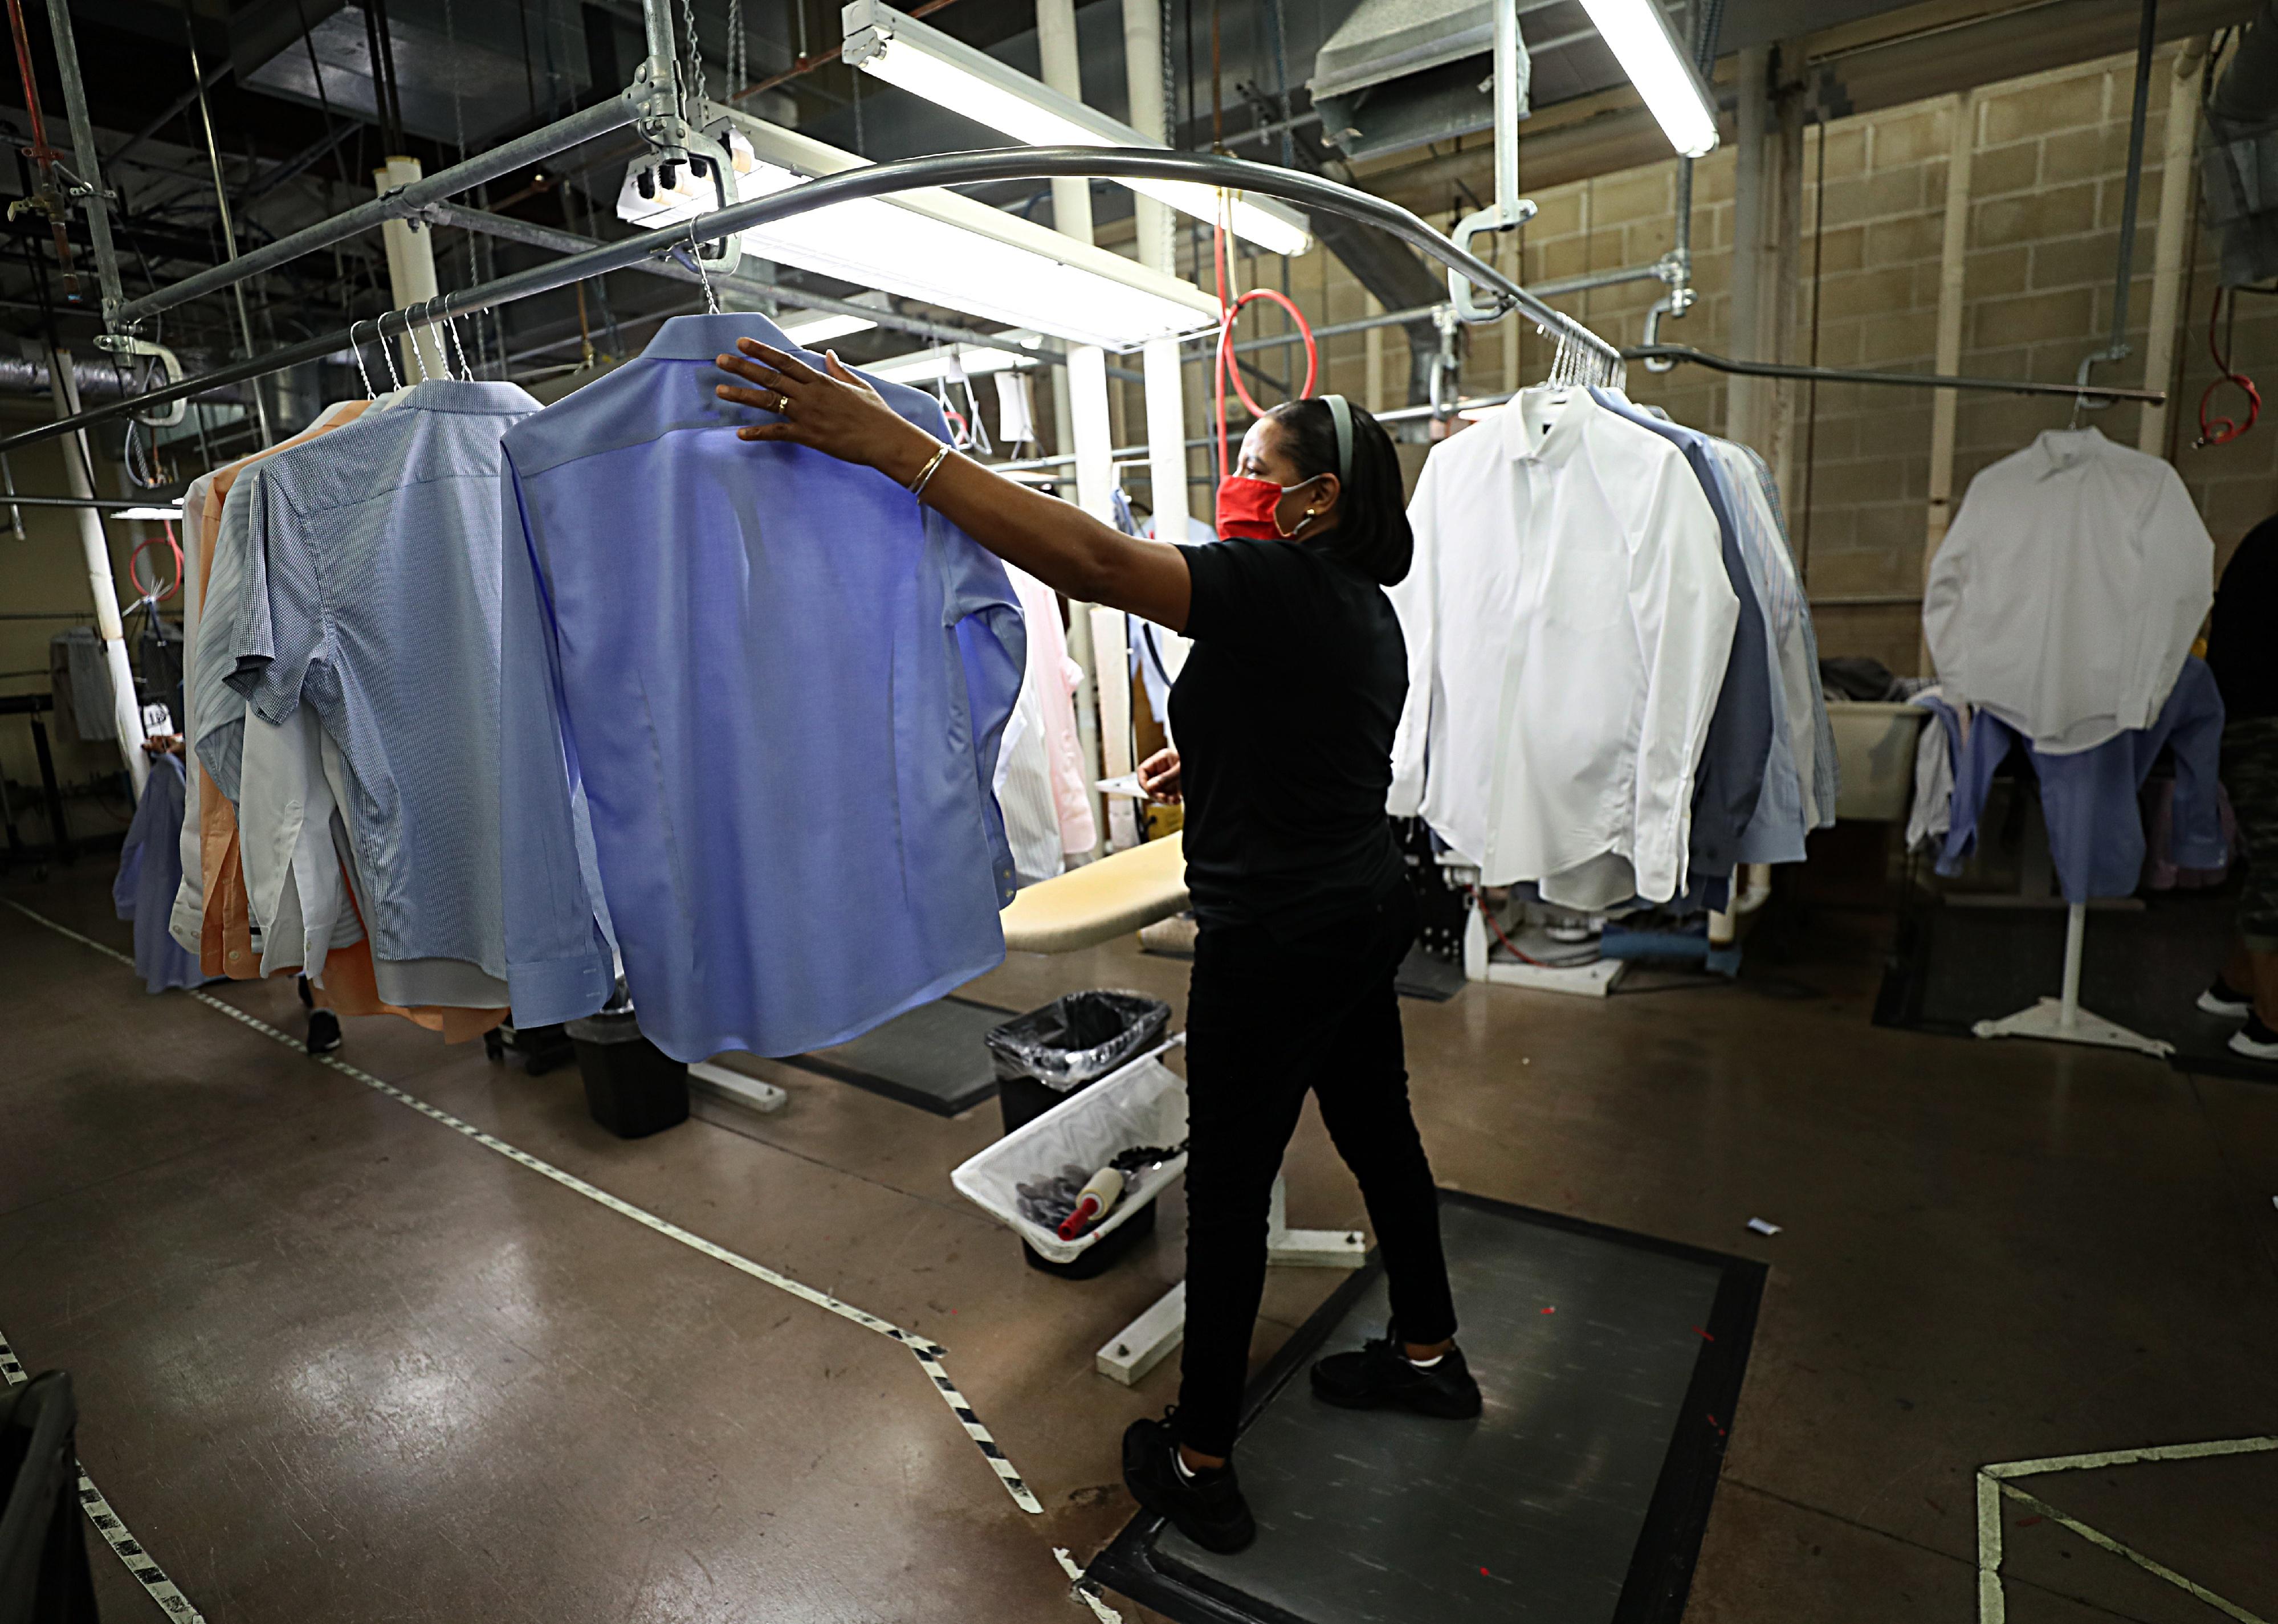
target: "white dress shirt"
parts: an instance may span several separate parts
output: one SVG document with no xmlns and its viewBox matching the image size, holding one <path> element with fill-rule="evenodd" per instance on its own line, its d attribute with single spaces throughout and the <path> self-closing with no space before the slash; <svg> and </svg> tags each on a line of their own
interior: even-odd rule
<svg viewBox="0 0 2278 1624">
<path fill-rule="evenodd" d="M 1395 749 L 1389 811 L 1421 817 L 1490 884 L 1540 881 L 1544 896 L 1572 907 L 1605 907 L 1632 896 L 1664 902 L 1684 889 L 1693 780 L 1739 618 L 1715 515 L 1678 446 L 1596 404 L 1585 390 L 1535 389 L 1433 450 L 1409 508 L 1417 549 L 1410 574 L 1390 591 L 1410 652 L 1410 690 Z"/>
<path fill-rule="evenodd" d="M 1983 470 L 1972 482 L 1931 569 L 1924 598 L 1923 626 L 1941 682 L 1950 699 L 1985 709 L 2022 733 L 2044 754 L 2074 754 L 2152 723 L 2167 698 L 2213 599 L 2213 543 L 2178 474 L 2166 461 L 2114 443 L 2091 429 L 2044 432 L 2033 444 Z"/>
</svg>

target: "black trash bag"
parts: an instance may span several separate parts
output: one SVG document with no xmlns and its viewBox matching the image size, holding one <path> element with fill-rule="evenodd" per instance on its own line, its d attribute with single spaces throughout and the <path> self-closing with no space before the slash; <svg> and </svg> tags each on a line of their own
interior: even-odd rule
<svg viewBox="0 0 2278 1624">
<path fill-rule="evenodd" d="M 1095 990 L 1070 994 L 990 1030 L 985 1036 L 998 1081 L 1033 1080 L 1063 1095 L 1111 1071 L 1161 1041 L 1171 1010 L 1165 1002 L 1128 991 Z"/>
</svg>

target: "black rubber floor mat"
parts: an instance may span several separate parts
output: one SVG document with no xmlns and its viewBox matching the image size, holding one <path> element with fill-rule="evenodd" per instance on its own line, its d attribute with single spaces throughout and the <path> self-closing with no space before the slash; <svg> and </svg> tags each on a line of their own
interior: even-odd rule
<svg viewBox="0 0 2278 1624">
<path fill-rule="evenodd" d="M 1457 1423 L 1331 1408 L 1312 1397 L 1305 1370 L 1314 1358 L 1383 1333 L 1387 1307 L 1381 1264 L 1375 1256 L 1303 1326 L 1252 1386 L 1235 1459 L 1261 1530 L 1256 1544 L 1233 1558 L 1211 1554 L 1143 1513 L 1089 1569 L 1097 1581 L 1183 1624 L 1668 1624 L 1681 1615 L 1753 1336 L 1765 1270 L 1761 1263 L 1443 1191 L 1441 1224 L 1466 1353 L 1487 1401 L 1479 1421 Z"/>
<path fill-rule="evenodd" d="M 1466 983 L 1462 964 L 1437 957 L 1420 945 L 1412 946 L 1395 974 L 1395 991 L 1401 995 L 1435 1003 L 1448 1001 L 1462 991 Z"/>
<path fill-rule="evenodd" d="M 942 1116 L 954 1116 L 993 1096 L 997 1091 L 991 1057 L 983 1042 L 983 1033 L 1018 1012 L 951 996 L 913 1009 L 847 1043 L 786 1058 L 784 1063 L 847 1083 Z"/>
<path fill-rule="evenodd" d="M 2278 1066 L 2235 1055 L 2226 1045 L 2239 1024 L 2205 1015 L 2195 1005 L 2229 950 L 2236 903 L 2225 896 L 2154 895 L 2142 910 L 2090 910 L 2084 929 L 2081 998 L 2083 1007 L 2126 1028 L 2175 1045 L 2173 1064 L 2180 1071 L 2278 1084 Z M 1906 919 L 1877 1002 L 1875 1020 L 1881 1025 L 1968 1036 L 1975 1022 L 2009 1015 L 2060 990 L 2066 926 L 2064 910 L 1932 904 L 1916 910 Z"/>
</svg>

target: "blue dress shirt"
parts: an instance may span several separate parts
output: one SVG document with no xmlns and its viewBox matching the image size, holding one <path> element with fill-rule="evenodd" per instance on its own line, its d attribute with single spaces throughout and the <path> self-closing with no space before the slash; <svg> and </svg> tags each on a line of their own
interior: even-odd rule
<svg viewBox="0 0 2278 1624">
<path fill-rule="evenodd" d="M 501 539 L 497 492 L 501 437 L 539 404 L 513 384 L 433 378 L 411 386 L 394 404 L 249 468 L 248 585 L 228 647 L 235 667 L 227 681 L 261 720 L 282 726 L 303 703 L 313 709 L 346 769 L 340 810 L 369 904 L 364 923 L 376 957 L 397 961 L 437 958 L 474 963 L 493 979 L 505 975 L 500 879 L 498 707 Z"/>
<path fill-rule="evenodd" d="M 639 355 L 506 435 L 502 733 L 507 956 L 515 1023 L 536 1025 L 592 1014 L 610 992 L 613 957 L 595 911 L 602 897 L 644 1033 L 673 1057 L 694 1060 L 730 1048 L 777 1056 L 838 1043 L 1002 962 L 1000 906 L 1013 896 L 1013 869 L 991 786 L 998 744 L 1025 669 L 1025 628 L 1001 564 L 886 476 L 791 444 L 740 442 L 734 429 L 775 417 L 717 399 L 715 358 L 747 335 L 823 364 L 755 314 L 675 317 Z M 939 402 L 916 390 L 882 382 L 879 391 L 899 414 L 946 439 Z M 580 863 L 577 789 L 590 815 L 590 862 Z"/>
<path fill-rule="evenodd" d="M 1777 734 L 1775 705 L 1780 690 L 1772 675 L 1776 662 L 1759 589 L 1745 556 L 1724 474 L 1703 436 L 1647 413 L 1619 395 L 1593 387 L 1592 394 L 1602 407 L 1677 444 L 1700 482 L 1719 526 L 1725 569 L 1739 604 L 1739 621 L 1696 776 L 1687 872 L 1693 881 L 1730 876 L 1739 861 L 1777 860 L 1743 854 L 1743 844 L 1773 774 L 1771 759 Z M 1795 775 L 1791 754 L 1786 774 L 1792 792 Z M 1800 800 L 1793 813 L 1798 827 L 1801 822 Z"/>
<path fill-rule="evenodd" d="M 2172 853 L 2178 866 L 2222 870 L 2229 862 L 2218 799 L 2221 740 L 2225 721 L 2224 705 L 2206 662 L 2190 656 L 2151 728 L 2128 730 L 2089 750 L 2059 754 L 2042 752 L 2010 725 L 1981 708 L 1972 718 L 1955 761 L 1951 827 L 1936 869 L 1943 875 L 1957 874 L 1976 844 L 1993 772 L 2014 749 L 2023 749 L 2036 774 L 2059 887 L 2068 904 L 2134 894 L 2141 881 L 2146 843 L 2138 793 L 2163 750 L 2172 750 L 2175 766 Z"/>
</svg>

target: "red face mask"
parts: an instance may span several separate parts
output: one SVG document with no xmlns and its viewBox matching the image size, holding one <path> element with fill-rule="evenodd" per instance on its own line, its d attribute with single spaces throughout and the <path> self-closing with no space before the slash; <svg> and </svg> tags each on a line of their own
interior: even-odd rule
<svg viewBox="0 0 2278 1624">
<path fill-rule="evenodd" d="M 1222 479 L 1217 492 L 1216 512 L 1218 534 L 1226 538 L 1287 539 L 1296 532 L 1280 530 L 1276 514 L 1280 501 L 1288 492 L 1314 482 L 1310 478 L 1285 487 L 1265 479 L 1237 475 Z"/>
</svg>

